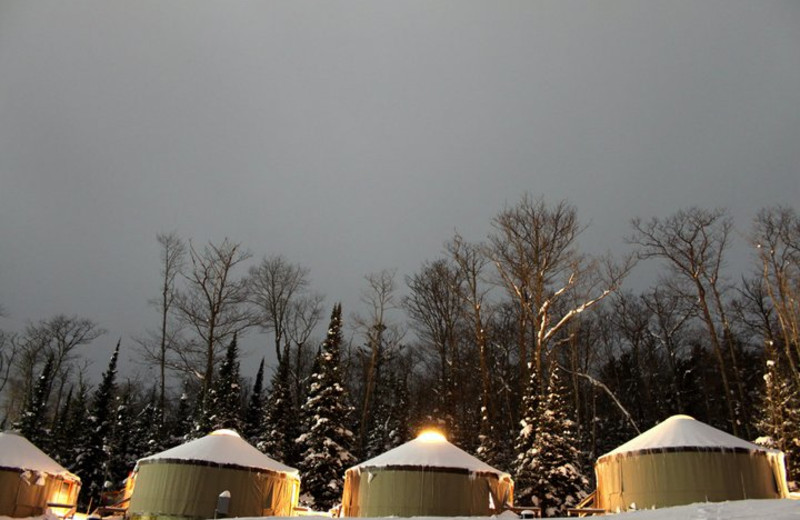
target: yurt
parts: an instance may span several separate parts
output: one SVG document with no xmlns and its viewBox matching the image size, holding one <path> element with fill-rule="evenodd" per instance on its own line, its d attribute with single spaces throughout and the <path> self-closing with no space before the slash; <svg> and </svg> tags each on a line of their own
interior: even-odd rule
<svg viewBox="0 0 800 520">
<path fill-rule="evenodd" d="M 597 485 L 594 506 L 607 511 L 665 507 L 694 503 L 763 498 L 780 498 L 788 496 L 783 452 L 763 448 L 705 424 L 686 415 L 675 415 L 599 458 L 595 466 Z"/>
<path fill-rule="evenodd" d="M 487 516 L 499 512 L 505 503 L 512 504 L 513 484 L 510 475 L 493 468 L 450 443 L 440 433 L 424 432 L 415 439 L 385 453 L 347 470 L 345 476 L 342 510 L 343 516 L 362 517 L 402 516 Z"/>
<path fill-rule="evenodd" d="M 78 477 L 69 472 L 21 435 L 13 432 L 1 432 L 0 437 L 0 516 L 18 517 L 42 516 L 49 507 L 56 514 L 65 513 L 75 507 L 81 483 Z"/>
<path fill-rule="evenodd" d="M 245 441 L 233 430 L 218 430 L 204 437 L 139 460 L 131 476 L 133 480 L 130 501 L 126 516 L 132 519 L 203 519 L 216 517 L 221 495 L 227 497 L 224 516 L 235 517 L 290 516 L 298 500 L 300 481 L 297 470 L 279 463 L 263 454 Z"/>
</svg>

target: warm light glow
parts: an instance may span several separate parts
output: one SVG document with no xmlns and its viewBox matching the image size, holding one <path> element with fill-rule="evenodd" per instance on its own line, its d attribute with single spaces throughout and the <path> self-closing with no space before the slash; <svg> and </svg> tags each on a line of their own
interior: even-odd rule
<svg viewBox="0 0 800 520">
<path fill-rule="evenodd" d="M 416 438 L 424 442 L 446 442 L 446 437 L 440 432 L 436 430 L 423 430 Z"/>
<path fill-rule="evenodd" d="M 209 435 L 222 435 L 235 437 L 240 438 L 240 436 L 236 431 L 229 429 L 220 429 L 215 431 L 214 431 Z"/>
</svg>

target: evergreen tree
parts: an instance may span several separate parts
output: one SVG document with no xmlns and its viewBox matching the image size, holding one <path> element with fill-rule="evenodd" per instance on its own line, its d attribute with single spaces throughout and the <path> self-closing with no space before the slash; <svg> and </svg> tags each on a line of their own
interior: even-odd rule
<svg viewBox="0 0 800 520">
<path fill-rule="evenodd" d="M 167 449 L 169 441 L 166 437 L 167 433 L 164 423 L 164 414 L 159 405 L 160 400 L 157 388 L 153 387 L 150 392 L 147 402 L 133 419 L 131 449 L 132 453 L 136 453 L 136 459 L 146 457 Z"/>
<path fill-rule="evenodd" d="M 108 459 L 106 473 L 107 487 L 114 490 L 122 488 L 125 480 L 138 459 L 136 450 L 134 422 L 135 414 L 132 401 L 131 389 L 129 387 L 125 392 L 115 398 L 116 405 L 113 411 L 113 425 L 111 434 L 108 440 Z"/>
<path fill-rule="evenodd" d="M 271 390 L 265 405 L 260 433 L 257 439 L 256 446 L 263 452 L 275 460 L 291 465 L 296 464 L 296 447 L 294 442 L 299 430 L 297 416 L 292 398 L 289 363 L 289 359 L 285 356 L 278 364 L 277 370 L 273 376 L 271 384 Z"/>
<path fill-rule="evenodd" d="M 87 434 L 77 448 L 76 464 L 75 471 L 82 479 L 81 505 L 86 507 L 90 502 L 97 504 L 101 493 L 106 487 L 107 479 L 109 475 L 110 443 L 114 419 L 112 407 L 116 393 L 116 385 L 117 365 L 120 343 L 118 342 L 107 368 L 104 373 L 100 384 L 94 392 L 89 415 L 86 419 L 88 430 Z"/>
<path fill-rule="evenodd" d="M 47 403 L 51 381 L 54 360 L 52 355 L 49 355 L 41 374 L 26 401 L 26 406 L 21 415 L 21 419 L 15 426 L 25 438 L 42 449 L 46 450 L 49 448 L 45 444 L 49 437 L 48 432 L 44 426 L 46 420 L 47 408 Z"/>
<path fill-rule="evenodd" d="M 262 357 L 245 414 L 243 424 L 243 437 L 252 443 L 256 443 L 260 431 L 264 408 L 263 389 L 264 360 Z"/>
<path fill-rule="evenodd" d="M 340 361 L 342 337 L 341 328 L 341 304 L 336 304 L 333 309 L 327 336 L 317 357 L 318 367 L 311 376 L 311 382 L 307 399 L 302 408 L 304 420 L 304 433 L 298 437 L 297 443 L 305 449 L 301 457 L 301 467 L 305 476 L 303 483 L 306 500 L 316 508 L 323 511 L 332 507 L 341 497 L 342 492 L 344 471 L 356 462 L 350 450 L 353 443 L 353 434 L 346 425 L 353 408 L 347 404 L 347 396 L 342 385 L 340 369 Z"/>
<path fill-rule="evenodd" d="M 241 410 L 241 388 L 239 370 L 237 335 L 235 334 L 226 351 L 226 356 L 218 373 L 216 380 L 209 393 L 209 406 L 205 413 L 209 413 L 207 421 L 210 427 L 205 433 L 222 428 L 235 430 L 239 433 L 242 429 Z"/>
<path fill-rule="evenodd" d="M 59 447 L 55 452 L 56 460 L 72 472 L 77 474 L 79 456 L 82 452 L 82 447 L 86 445 L 90 430 L 86 417 L 88 405 L 88 397 L 89 389 L 84 381 L 80 379 L 76 395 L 69 402 L 63 421 L 63 434 L 59 435 Z"/>
<path fill-rule="evenodd" d="M 408 394 L 404 381 L 397 377 L 388 376 L 386 381 L 386 385 L 382 392 L 376 392 L 374 402 L 374 411 L 372 415 L 372 424 L 368 430 L 367 441 L 363 458 L 368 459 L 401 445 L 409 439 L 408 422 Z"/>
<path fill-rule="evenodd" d="M 534 408 L 526 409 L 526 418 L 518 442 L 519 455 L 517 463 L 516 497 L 520 503 L 531 503 L 541 508 L 544 517 L 566 516 L 567 508 L 575 506 L 586 494 L 588 482 L 581 469 L 576 422 L 569 420 L 565 396 L 567 389 L 560 377 L 558 369 L 554 369 L 551 374 L 546 397 L 539 400 L 535 410 L 535 419 L 531 423 L 529 414 Z M 533 404 L 529 394 L 526 398 L 527 404 Z"/>
<path fill-rule="evenodd" d="M 172 421 L 165 421 L 165 427 L 168 431 L 165 435 L 165 449 L 171 448 L 195 437 L 194 436 L 194 422 L 193 411 L 190 396 L 190 389 L 188 383 L 184 381 L 184 387 L 179 400 L 177 409 Z"/>
<path fill-rule="evenodd" d="M 49 452 L 48 452 L 53 459 L 64 465 L 63 460 L 65 460 L 66 451 L 67 447 L 71 445 L 71 441 L 73 434 L 66 428 L 71 414 L 73 403 L 73 394 L 74 390 L 71 385 L 68 391 L 61 409 L 58 411 L 51 434 L 51 444 Z"/>
</svg>

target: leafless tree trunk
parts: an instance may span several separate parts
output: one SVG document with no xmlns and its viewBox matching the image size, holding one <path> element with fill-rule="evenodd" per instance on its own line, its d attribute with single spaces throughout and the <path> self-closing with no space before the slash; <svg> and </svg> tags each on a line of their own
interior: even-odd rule
<svg viewBox="0 0 800 520">
<path fill-rule="evenodd" d="M 651 311 L 650 333 L 665 350 L 666 358 L 670 373 L 670 377 L 678 408 L 682 410 L 684 406 L 682 393 L 680 389 L 677 362 L 681 354 L 680 334 L 691 318 L 696 312 L 695 306 L 667 287 L 666 289 L 657 288 L 642 298 L 643 304 Z"/>
<path fill-rule="evenodd" d="M 234 278 L 236 269 L 251 256 L 249 252 L 243 251 L 239 243 L 232 243 L 226 238 L 218 245 L 211 242 L 198 252 L 191 243 L 189 249 L 191 266 L 184 276 L 186 283 L 185 289 L 177 294 L 174 305 L 182 322 L 193 329 L 200 343 L 193 348 L 182 349 L 183 362 L 202 380 L 202 399 L 206 397 L 212 382 L 215 362 L 224 349 L 217 347 L 226 343 L 234 336 L 253 324 L 253 316 L 246 305 L 248 296 L 246 278 Z"/>
<path fill-rule="evenodd" d="M 487 437 L 491 435 L 491 428 L 495 421 L 491 391 L 491 377 L 489 371 L 489 358 L 487 336 L 485 329 L 484 309 L 488 288 L 482 284 L 483 271 L 490 260 L 485 256 L 485 246 L 480 244 L 471 244 L 465 241 L 460 235 L 456 234 L 452 241 L 446 245 L 446 249 L 460 271 L 460 279 L 464 281 L 454 289 L 466 305 L 466 314 L 472 323 L 475 345 L 479 354 L 479 363 L 481 379 L 481 435 Z"/>
<path fill-rule="evenodd" d="M 388 321 L 387 313 L 396 308 L 395 301 L 395 270 L 384 270 L 364 276 L 369 286 L 362 293 L 362 302 L 368 306 L 370 314 L 366 317 L 354 316 L 354 323 L 364 336 L 368 349 L 369 360 L 366 369 L 364 393 L 361 409 L 361 418 L 359 438 L 359 446 L 363 452 L 367 435 L 367 428 L 370 423 L 371 401 L 380 377 L 380 368 L 389 349 L 397 347 L 402 337 L 397 328 Z"/>
<path fill-rule="evenodd" d="M 718 336 L 712 308 L 716 301 L 720 275 L 719 270 L 722 263 L 732 222 L 726 211 L 719 209 L 710 212 L 696 207 L 680 211 L 665 219 L 654 218 L 645 224 L 638 218 L 632 220 L 634 234 L 629 241 L 640 246 L 640 258 L 659 258 L 667 261 L 674 273 L 689 283 L 694 289 L 691 298 L 696 298 L 701 320 L 705 326 L 718 363 L 733 433 L 738 436 L 739 427 L 730 382 L 730 376 L 721 341 Z M 739 397 L 742 403 L 743 391 L 739 372 L 733 372 L 734 382 L 737 386 Z M 735 365 L 735 359 L 732 355 L 731 363 Z"/>
<path fill-rule="evenodd" d="M 516 206 L 506 209 L 494 218 L 492 224 L 495 230 L 491 236 L 489 254 L 497 268 L 501 283 L 518 303 L 522 314 L 533 328 L 530 359 L 524 338 L 520 338 L 520 381 L 522 393 L 528 379 L 528 362 L 532 362 L 532 368 L 537 374 L 544 375 L 543 366 L 549 354 L 552 340 L 568 323 L 616 290 L 633 265 L 632 257 L 627 258 L 618 266 L 609 259 L 587 259 L 577 252 L 577 238 L 584 229 L 579 223 L 576 208 L 564 200 L 550 207 L 541 199 L 533 200 L 526 194 Z M 540 395 L 544 395 L 547 381 L 539 376 Z M 575 306 L 565 304 L 560 312 L 556 303 L 578 302 Z"/>
<path fill-rule="evenodd" d="M 751 240 L 757 249 L 761 265 L 762 279 L 780 327 L 780 341 L 797 390 L 800 391 L 800 370 L 797 365 L 800 358 L 800 219 L 793 209 L 786 206 L 761 210 L 755 220 Z"/>
<path fill-rule="evenodd" d="M 157 365 L 159 372 L 159 409 L 164 411 L 166 402 L 166 372 L 170 365 L 170 352 L 179 350 L 179 331 L 169 319 L 172 315 L 177 294 L 176 280 L 185 267 L 186 247 L 184 242 L 176 232 L 157 234 L 157 240 L 160 246 L 160 266 L 161 284 L 158 298 L 151 299 L 150 303 L 159 311 L 160 322 L 158 332 L 149 331 L 146 338 L 136 340 L 138 353 L 145 363 Z"/>
<path fill-rule="evenodd" d="M 433 347 L 438 355 L 438 403 L 439 413 L 450 421 L 456 418 L 455 399 L 457 380 L 455 371 L 460 369 L 458 333 L 460 321 L 464 315 L 464 302 L 460 295 L 463 282 L 462 274 L 458 268 L 447 260 L 442 259 L 424 263 L 419 272 L 407 277 L 406 282 L 411 292 L 403 301 L 403 305 L 412 321 L 412 325 L 424 343 Z"/>
</svg>

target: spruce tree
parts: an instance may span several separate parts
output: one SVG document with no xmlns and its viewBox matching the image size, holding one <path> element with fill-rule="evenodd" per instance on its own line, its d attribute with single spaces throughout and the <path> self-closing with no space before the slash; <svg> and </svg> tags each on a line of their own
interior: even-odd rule
<svg viewBox="0 0 800 520">
<path fill-rule="evenodd" d="M 263 419 L 260 432 L 256 444 L 257 448 L 275 460 L 291 465 L 296 464 L 296 446 L 294 441 L 299 431 L 297 415 L 292 397 L 289 364 L 289 359 L 285 355 L 278 364 L 277 370 L 273 376 L 269 395 L 264 407 Z"/>
<path fill-rule="evenodd" d="M 527 415 L 533 410 L 526 407 L 526 416 L 517 447 L 520 453 L 517 463 L 516 497 L 519 503 L 530 503 L 541 508 L 544 517 L 565 516 L 569 507 L 574 507 L 586 494 L 588 482 L 581 469 L 576 423 L 569 418 L 565 396 L 567 389 L 561 380 L 558 368 L 551 371 L 546 398 L 538 400 L 534 419 Z M 527 405 L 533 404 L 530 394 L 526 397 Z"/>
<path fill-rule="evenodd" d="M 168 445 L 167 432 L 163 421 L 164 414 L 159 405 L 160 399 L 158 391 L 154 385 L 149 394 L 148 399 L 142 408 L 133 419 L 131 446 L 131 451 L 136 454 L 137 459 L 149 456 L 167 449 Z"/>
<path fill-rule="evenodd" d="M 39 377 L 35 386 L 26 400 L 26 406 L 19 421 L 15 426 L 25 438 L 42 449 L 47 450 L 46 441 L 50 438 L 44 426 L 46 420 L 47 408 L 47 400 L 48 400 L 54 361 L 53 356 L 49 355 L 47 360 Z"/>
<path fill-rule="evenodd" d="M 67 412 L 63 414 L 63 434 L 59 436 L 59 448 L 56 452 L 56 460 L 68 469 L 74 473 L 78 473 L 78 462 L 82 459 L 83 447 L 87 445 L 90 431 L 90 424 L 86 417 L 88 406 L 88 397 L 89 389 L 84 380 L 79 380 L 77 392 L 70 402 Z"/>
<path fill-rule="evenodd" d="M 219 429 L 232 429 L 240 432 L 242 428 L 241 411 L 241 387 L 239 373 L 239 357 L 237 341 L 237 336 L 235 333 L 228 347 L 224 361 L 218 372 L 217 377 L 209 393 L 208 420 L 209 430 L 204 433 Z"/>
<path fill-rule="evenodd" d="M 137 457 L 135 438 L 136 433 L 134 420 L 136 415 L 132 403 L 131 389 L 129 388 L 121 395 L 116 395 L 113 413 L 113 422 L 112 431 L 107 444 L 108 454 L 108 460 L 106 474 L 107 486 L 113 490 L 117 490 L 124 486 L 124 481 L 136 463 Z"/>
<path fill-rule="evenodd" d="M 245 414 L 243 422 L 243 437 L 250 442 L 256 444 L 260 431 L 264 408 L 263 389 L 264 359 L 262 358 L 257 373 L 255 381 Z"/>
<path fill-rule="evenodd" d="M 112 407 L 116 394 L 116 385 L 117 365 L 120 343 L 118 342 L 107 368 L 103 375 L 101 382 L 93 394 L 89 415 L 86 419 L 88 431 L 77 448 L 76 465 L 75 471 L 82 479 L 81 505 L 85 506 L 90 503 L 97 504 L 101 493 L 105 488 L 109 473 L 110 445 L 114 419 Z"/>
<path fill-rule="evenodd" d="M 341 304 L 336 304 L 333 309 L 327 336 L 317 357 L 318 368 L 312 375 L 307 399 L 302 408 L 304 420 L 304 433 L 298 437 L 297 442 L 304 450 L 301 457 L 301 468 L 305 476 L 303 483 L 305 499 L 318 510 L 327 511 L 341 498 L 343 483 L 344 471 L 356 462 L 350 450 L 353 443 L 353 434 L 347 427 L 347 421 L 353 409 L 347 402 L 347 396 L 341 380 L 340 363 L 342 337 Z"/>
</svg>

